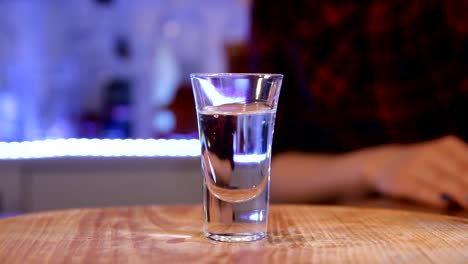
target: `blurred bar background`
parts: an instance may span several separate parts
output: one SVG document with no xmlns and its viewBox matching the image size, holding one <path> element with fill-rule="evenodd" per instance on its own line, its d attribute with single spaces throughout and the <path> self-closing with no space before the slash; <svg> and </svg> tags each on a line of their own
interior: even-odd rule
<svg viewBox="0 0 468 264">
<path fill-rule="evenodd" d="M 200 167 L 197 142 L 182 140 L 197 139 L 196 117 L 189 77 L 191 72 L 218 72 L 241 71 L 245 62 L 244 46 L 249 30 L 249 0 L 68 0 L 0 0 L 0 216 L 24 212 L 72 207 L 154 203 L 201 202 L 201 184 Z M 87 141 L 73 141 L 75 138 L 102 139 L 126 139 L 128 141 L 105 141 L 106 146 Z M 127 144 L 129 153 L 114 151 L 117 144 Z M 132 141 L 128 139 L 175 139 L 182 141 Z M 162 149 L 150 149 L 159 143 L 168 145 Z M 74 142 L 85 147 L 69 147 Z"/>
<path fill-rule="evenodd" d="M 228 58 L 235 54 L 247 38 L 249 22 L 249 0 L 231 0 L 227 1 L 205 0 L 198 1 L 188 0 L 76 0 L 66 1 L 48 0 L 34 1 L 20 0 L 16 1 L 0 0 L 0 141 L 24 141 L 63 138 L 196 138 L 196 128 L 189 74 L 193 72 L 222 72 L 235 70 L 229 65 L 239 63 Z"/>
</svg>

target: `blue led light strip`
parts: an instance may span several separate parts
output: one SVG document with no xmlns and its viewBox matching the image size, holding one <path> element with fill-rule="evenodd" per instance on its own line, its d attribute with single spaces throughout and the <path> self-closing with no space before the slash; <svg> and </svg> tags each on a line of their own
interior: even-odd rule
<svg viewBox="0 0 468 264">
<path fill-rule="evenodd" d="M 107 139 L 58 139 L 54 140 L 31 141 L 21 142 L 0 142 L 0 159 L 6 160 L 17 159 L 33 159 L 63 157 L 192 157 L 200 155 L 200 144 L 198 140 L 194 139 L 168 139 Z"/>
</svg>

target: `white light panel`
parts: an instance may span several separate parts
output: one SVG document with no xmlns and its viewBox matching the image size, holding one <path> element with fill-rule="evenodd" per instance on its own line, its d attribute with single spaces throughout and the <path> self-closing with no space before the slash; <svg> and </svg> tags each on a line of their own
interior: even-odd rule
<svg viewBox="0 0 468 264">
<path fill-rule="evenodd" d="M 4 160 L 19 159 L 34 159 L 64 157 L 194 157 L 200 155 L 200 142 L 196 139 L 111 139 L 58 139 L 54 140 L 31 141 L 21 142 L 0 142 L 0 159 Z"/>
</svg>

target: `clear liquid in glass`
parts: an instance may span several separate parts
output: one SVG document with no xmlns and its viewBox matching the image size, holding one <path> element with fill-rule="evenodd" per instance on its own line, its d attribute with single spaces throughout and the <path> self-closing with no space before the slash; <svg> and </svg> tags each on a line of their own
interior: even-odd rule
<svg viewBox="0 0 468 264">
<path fill-rule="evenodd" d="M 269 184 L 272 140 L 275 114 L 275 110 L 260 103 L 252 104 L 230 104 L 206 107 L 198 112 L 199 130 L 202 149 L 202 168 L 204 185 L 205 225 L 204 230 L 207 237 L 221 241 L 252 241 L 266 237 L 269 194 Z"/>
</svg>

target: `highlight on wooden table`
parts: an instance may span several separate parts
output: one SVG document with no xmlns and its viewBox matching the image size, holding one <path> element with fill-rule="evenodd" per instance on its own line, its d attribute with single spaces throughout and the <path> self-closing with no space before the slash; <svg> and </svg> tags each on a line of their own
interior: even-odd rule
<svg viewBox="0 0 468 264">
<path fill-rule="evenodd" d="M 0 220 L 0 262 L 5 263 L 176 263 L 184 262 L 203 263 L 387 263 L 468 263 L 468 219 L 446 215 L 396 210 L 339 206 L 287 205 L 272 204 L 270 212 L 267 238 L 259 241 L 239 243 L 216 242 L 208 239 L 202 234 L 203 214 L 201 205 L 169 206 L 138 206 L 59 210 L 27 214 Z"/>
</svg>

